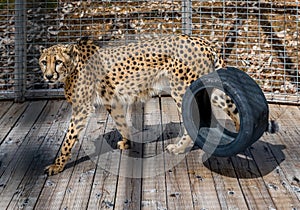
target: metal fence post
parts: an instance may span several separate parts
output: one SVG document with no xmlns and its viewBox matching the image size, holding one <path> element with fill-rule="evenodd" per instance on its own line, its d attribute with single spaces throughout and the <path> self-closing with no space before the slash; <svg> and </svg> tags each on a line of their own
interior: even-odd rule
<svg viewBox="0 0 300 210">
<path fill-rule="evenodd" d="M 26 41 L 26 20 L 27 22 L 26 13 L 26 1 L 24 0 L 15 0 L 15 70 L 14 74 L 15 80 L 15 101 L 20 102 L 25 100 L 24 96 L 26 85 L 26 69 L 27 65 L 26 56 L 27 52 Z"/>
<path fill-rule="evenodd" d="M 182 0 L 182 33 L 184 34 L 191 35 L 192 31 L 192 1 L 190 0 Z"/>
</svg>

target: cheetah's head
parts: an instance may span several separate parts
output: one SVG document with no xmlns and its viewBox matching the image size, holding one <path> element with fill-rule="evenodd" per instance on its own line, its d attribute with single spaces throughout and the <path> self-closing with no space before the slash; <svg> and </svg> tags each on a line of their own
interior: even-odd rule
<svg viewBox="0 0 300 210">
<path fill-rule="evenodd" d="M 64 45 L 58 44 L 41 51 L 41 55 L 39 60 L 39 64 L 43 73 L 44 77 L 44 79 L 48 82 L 65 82 L 66 77 L 70 74 L 76 65 L 78 59 L 77 58 L 77 54 L 75 50 L 75 45 Z"/>
</svg>

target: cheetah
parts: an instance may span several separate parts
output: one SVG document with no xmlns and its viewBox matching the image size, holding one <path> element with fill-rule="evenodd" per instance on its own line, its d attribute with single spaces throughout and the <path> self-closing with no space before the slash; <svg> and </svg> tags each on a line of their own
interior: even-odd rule
<svg viewBox="0 0 300 210">
<path fill-rule="evenodd" d="M 161 38 L 138 42 L 116 47 L 100 47 L 91 40 L 85 38 L 74 44 L 58 44 L 43 50 L 40 57 L 39 62 L 44 78 L 48 82 L 63 82 L 66 100 L 72 105 L 72 114 L 67 134 L 62 146 L 60 155 L 56 159 L 54 163 L 46 168 L 46 174 L 53 175 L 61 172 L 71 155 L 72 148 L 86 124 L 89 114 L 93 112 L 95 102 L 102 104 L 114 120 L 117 128 L 122 136 L 122 140 L 118 142 L 119 149 L 124 150 L 130 148 L 130 131 L 125 118 L 126 114 L 125 105 L 129 105 L 139 101 L 144 102 L 152 96 L 156 95 L 167 85 L 180 113 L 182 104 L 182 98 L 188 86 L 203 75 L 224 67 L 224 63 L 220 55 L 212 44 L 204 38 L 185 35 L 172 35 Z M 219 94 L 213 97 L 212 103 L 222 108 L 233 120 L 239 130 L 239 116 L 233 101 Z M 186 149 L 193 142 L 184 129 L 181 139 L 175 144 L 170 144 L 165 149 L 174 154 L 184 153 Z"/>
</svg>

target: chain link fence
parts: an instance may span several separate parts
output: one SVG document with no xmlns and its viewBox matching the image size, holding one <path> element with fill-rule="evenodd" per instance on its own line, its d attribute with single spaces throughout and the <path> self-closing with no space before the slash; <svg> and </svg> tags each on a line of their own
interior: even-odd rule
<svg viewBox="0 0 300 210">
<path fill-rule="evenodd" d="M 299 104 L 299 35 L 299 0 L 276 0 L 236 1 L 214 0 L 210 1 L 194 0 L 138 0 L 124 1 L 118 0 L 84 1 L 55 0 L 43 1 L 0 0 L 0 99 L 13 99 L 20 101 L 25 99 L 63 97 L 62 85 L 50 85 L 43 81 L 41 71 L 38 65 L 40 49 L 59 43 L 74 43 L 81 37 L 88 36 L 100 42 L 103 47 L 124 44 L 142 39 L 157 37 L 168 34 L 189 34 L 203 36 L 217 45 L 228 65 L 237 67 L 247 72 L 260 85 L 269 101 Z"/>
</svg>

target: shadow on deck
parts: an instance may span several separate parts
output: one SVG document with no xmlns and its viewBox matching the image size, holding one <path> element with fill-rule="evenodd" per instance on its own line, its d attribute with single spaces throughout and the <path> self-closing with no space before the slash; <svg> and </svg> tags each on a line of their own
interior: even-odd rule
<svg viewBox="0 0 300 210">
<path fill-rule="evenodd" d="M 299 141 L 300 109 L 295 106 L 270 105 L 270 114 L 272 119 L 277 119 L 281 126 L 280 132 L 272 135 L 266 134 L 243 153 L 233 157 L 224 158 L 209 156 L 195 146 L 186 154 L 175 156 L 165 152 L 165 146 L 178 140 L 181 130 L 181 122 L 174 103 L 171 98 L 164 97 L 151 99 L 144 107 L 137 107 L 139 116 L 133 116 L 138 127 L 132 149 L 122 152 L 116 149 L 116 144 L 121 135 L 114 129 L 114 123 L 106 112 L 102 110 L 92 116 L 80 140 L 72 152 L 73 156 L 62 173 L 49 177 L 43 174 L 44 167 L 52 163 L 58 153 L 65 135 L 70 117 L 70 106 L 64 101 L 56 100 L 46 101 L 32 101 L 19 104 L 8 101 L 0 101 L 0 124 L 2 132 L 0 134 L 0 209 L 17 209 L 21 208 L 34 209 L 158 209 L 294 209 L 300 209 L 300 147 Z"/>
</svg>

